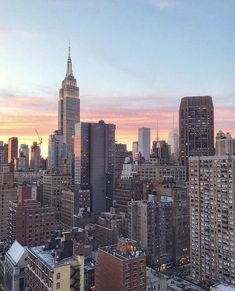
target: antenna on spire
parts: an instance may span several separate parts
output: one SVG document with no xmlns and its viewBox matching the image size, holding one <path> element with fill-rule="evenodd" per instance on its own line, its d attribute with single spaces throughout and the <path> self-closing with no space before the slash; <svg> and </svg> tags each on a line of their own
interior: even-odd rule
<svg viewBox="0 0 235 291">
<path fill-rule="evenodd" d="M 174 111 L 173 113 L 173 131 L 174 129 Z"/>
<path fill-rule="evenodd" d="M 71 48 L 70 39 L 69 42 L 69 59 L 71 56 Z"/>
<path fill-rule="evenodd" d="M 158 124 L 158 119 L 157 121 L 157 141 L 159 141 L 159 137 Z"/>
</svg>

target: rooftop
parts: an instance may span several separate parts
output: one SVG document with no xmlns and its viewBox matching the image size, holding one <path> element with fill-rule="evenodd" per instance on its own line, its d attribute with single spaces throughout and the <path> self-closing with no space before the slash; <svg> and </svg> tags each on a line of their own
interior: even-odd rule
<svg viewBox="0 0 235 291">
<path fill-rule="evenodd" d="M 99 249 L 119 259 L 124 261 L 127 260 L 143 256 L 145 256 L 145 252 L 141 249 L 138 249 L 135 241 L 129 239 L 124 238 L 120 239 L 117 245 L 107 246 L 101 248 Z"/>
<path fill-rule="evenodd" d="M 206 290 L 202 288 L 188 281 L 187 281 L 175 276 L 167 281 L 167 285 L 173 289 L 178 291 L 182 290 L 187 291 L 202 291 Z"/>
<path fill-rule="evenodd" d="M 76 259 L 76 256 L 74 255 L 61 260 L 57 260 L 56 251 L 56 249 L 46 250 L 45 251 L 44 246 L 38 246 L 36 247 L 32 247 L 28 248 L 29 252 L 31 253 L 43 262 L 48 268 L 52 270 L 56 267 L 63 266 L 61 265 L 66 265 L 71 261 Z"/>
<path fill-rule="evenodd" d="M 214 291 L 218 290 L 219 291 L 235 291 L 235 286 L 232 286 L 225 283 L 218 283 L 216 284 L 212 286 L 211 286 L 210 290 Z"/>
</svg>

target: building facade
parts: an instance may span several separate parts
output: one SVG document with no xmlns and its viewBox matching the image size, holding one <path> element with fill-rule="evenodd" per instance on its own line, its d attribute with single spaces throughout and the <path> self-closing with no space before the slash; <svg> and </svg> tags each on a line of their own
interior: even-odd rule
<svg viewBox="0 0 235 291">
<path fill-rule="evenodd" d="M 146 291 L 146 257 L 143 251 L 138 248 L 136 242 L 126 239 L 121 239 L 117 245 L 104 247 L 98 250 L 98 256 L 95 271 L 95 290 L 98 291 L 142 291 Z"/>
<path fill-rule="evenodd" d="M 212 98 L 209 96 L 198 96 L 194 97 L 185 97 L 181 99 L 179 111 L 179 157 L 181 165 L 188 166 L 188 160 L 190 156 L 208 156 L 214 154 L 214 110 Z"/>
<path fill-rule="evenodd" d="M 138 152 L 140 152 L 142 156 L 145 160 L 149 160 L 150 156 L 150 150 L 151 136 L 151 132 L 150 128 L 145 128 L 143 127 L 138 129 Z"/>
<path fill-rule="evenodd" d="M 80 122 L 80 109 L 79 88 L 77 85 L 77 81 L 73 74 L 72 66 L 72 62 L 70 54 L 70 46 L 69 49 L 69 54 L 67 62 L 66 76 L 62 82 L 62 86 L 59 92 L 58 115 L 58 129 L 62 135 L 64 143 L 66 146 L 66 155 L 68 167 L 69 174 L 71 174 L 73 161 L 74 146 L 75 124 Z"/>
<path fill-rule="evenodd" d="M 67 290 L 76 291 L 84 291 L 84 257 L 73 254 L 73 240 L 67 240 L 63 242 L 53 240 L 45 246 L 41 246 L 28 248 L 29 256 L 28 255 L 27 274 L 27 290 L 42 291 L 49 291 L 54 290 L 63 291 Z"/>
<path fill-rule="evenodd" d="M 22 246 L 36 246 L 44 244 L 47 240 L 51 238 L 52 233 L 56 230 L 57 225 L 56 216 L 56 209 L 53 207 L 42 207 L 39 201 L 31 199 L 28 199 L 17 202 L 17 201 L 9 201 L 8 237 L 8 241 L 11 245 L 16 239 Z"/>
<path fill-rule="evenodd" d="M 14 158 L 15 160 L 18 156 L 18 138 L 16 137 L 12 137 L 8 139 L 8 163 L 10 163 L 14 162 Z"/>
<path fill-rule="evenodd" d="M 190 226 L 191 232 L 190 237 L 191 251 L 191 277 L 196 283 L 200 283 L 208 287 L 213 284 L 218 282 L 222 282 L 235 285 L 235 192 L 235 156 L 225 156 L 191 157 L 189 161 L 189 184 L 190 206 Z"/>
<path fill-rule="evenodd" d="M 57 130 L 58 131 L 54 131 L 54 133 L 49 136 L 48 145 L 48 169 L 51 170 L 62 170 L 62 166 L 64 162 L 66 156 L 65 153 L 65 147 L 63 139 L 63 137 L 59 131 Z"/>
<path fill-rule="evenodd" d="M 108 210 L 112 206 L 114 187 L 115 141 L 115 124 L 105 124 L 102 120 L 98 123 L 77 123 L 75 127 L 76 130 L 75 135 L 75 184 L 80 189 L 88 189 L 91 191 L 92 203 L 91 207 L 93 212 L 100 212 Z"/>
</svg>

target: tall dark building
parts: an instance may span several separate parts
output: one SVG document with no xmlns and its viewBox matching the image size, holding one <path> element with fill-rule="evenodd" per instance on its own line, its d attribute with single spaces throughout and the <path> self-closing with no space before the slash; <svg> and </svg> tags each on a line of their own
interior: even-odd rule
<svg viewBox="0 0 235 291">
<path fill-rule="evenodd" d="M 180 163 L 185 166 L 188 166 L 188 160 L 190 156 L 205 156 L 214 155 L 214 113 L 213 102 L 211 96 L 197 96 L 195 97 L 186 97 L 182 98 L 179 111 L 179 153 Z"/>
<path fill-rule="evenodd" d="M 62 83 L 62 87 L 59 93 L 59 101 L 58 124 L 58 128 L 63 137 L 64 142 L 66 146 L 67 157 L 68 161 L 69 168 L 70 172 L 71 170 L 73 155 L 73 146 L 74 144 L 73 139 L 75 132 L 75 124 L 80 122 L 80 106 L 79 91 L 79 87 L 77 87 L 77 82 L 73 74 L 72 67 L 72 63 L 70 53 L 70 47 L 69 49 L 69 54 L 68 58 L 67 65 L 66 75 Z"/>
<path fill-rule="evenodd" d="M 18 137 L 12 137 L 8 139 L 8 163 L 10 163 L 14 161 L 18 156 Z"/>
<path fill-rule="evenodd" d="M 75 136 L 74 141 L 75 151 L 75 184 L 81 189 L 91 189 L 91 204 L 93 212 L 99 212 L 106 211 L 112 204 L 114 188 L 114 171 L 115 149 L 115 124 L 105 124 L 102 120 L 98 123 L 77 123 L 75 127 Z"/>
</svg>

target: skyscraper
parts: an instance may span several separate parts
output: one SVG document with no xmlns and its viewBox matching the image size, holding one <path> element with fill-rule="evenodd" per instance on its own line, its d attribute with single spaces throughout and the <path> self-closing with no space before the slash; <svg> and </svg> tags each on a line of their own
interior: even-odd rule
<svg viewBox="0 0 235 291">
<path fill-rule="evenodd" d="M 75 132 L 75 124 L 80 122 L 80 106 L 79 91 L 79 87 L 77 87 L 77 82 L 73 74 L 72 67 L 72 63 L 70 53 L 70 46 L 69 48 L 69 54 L 67 64 L 66 76 L 62 82 L 62 87 L 59 93 L 59 101 L 58 128 L 63 137 L 64 142 L 66 146 L 67 157 L 68 159 L 68 163 L 70 166 L 70 170 L 71 170 L 73 155 L 74 142 L 73 139 Z"/>
<path fill-rule="evenodd" d="M 140 152 L 144 158 L 145 160 L 149 160 L 150 156 L 150 146 L 151 136 L 151 132 L 150 128 L 145 128 L 143 127 L 138 129 L 138 152 Z"/>
<path fill-rule="evenodd" d="M 54 169 L 60 169 L 63 163 L 63 161 L 65 157 L 65 150 L 64 146 L 63 137 L 60 133 L 59 131 L 54 131 L 54 133 L 49 136 L 48 147 L 48 168 L 49 170 Z"/>
<path fill-rule="evenodd" d="M 40 146 L 36 143 L 38 142 L 33 142 L 33 145 L 31 147 L 31 154 L 30 167 L 33 171 L 38 172 L 40 170 L 41 164 L 41 151 Z"/>
<path fill-rule="evenodd" d="M 191 258 L 191 275 L 193 280 L 197 283 L 201 283 L 207 287 L 218 282 L 224 282 L 235 286 L 235 193 L 235 156 L 229 155 L 223 156 L 195 157 L 189 158 L 189 186 L 190 204 Z"/>
<path fill-rule="evenodd" d="M 14 161 L 18 156 L 18 138 L 16 137 L 12 137 L 8 139 L 8 163 L 10 163 Z"/>
<path fill-rule="evenodd" d="M 28 171 L 29 165 L 29 149 L 28 145 L 24 144 L 21 144 L 20 146 L 19 153 L 19 157 L 25 157 L 25 166 Z"/>
<path fill-rule="evenodd" d="M 208 156 L 214 154 L 214 111 L 212 98 L 209 96 L 197 96 L 195 97 L 186 97 L 182 98 L 179 111 L 179 155 L 180 161 L 182 165 L 188 166 L 188 158 L 191 156 Z"/>
<path fill-rule="evenodd" d="M 115 151 L 115 124 L 105 124 L 103 120 L 98 123 L 77 123 L 75 127 L 75 184 L 81 189 L 91 189 L 92 205 L 92 212 L 99 212 L 106 211 L 112 204 L 114 188 L 114 173 Z"/>
<path fill-rule="evenodd" d="M 167 141 L 168 143 L 171 147 L 171 154 L 175 156 L 177 159 L 179 152 L 179 139 L 178 128 L 173 128 L 168 134 L 168 139 Z"/>
</svg>

